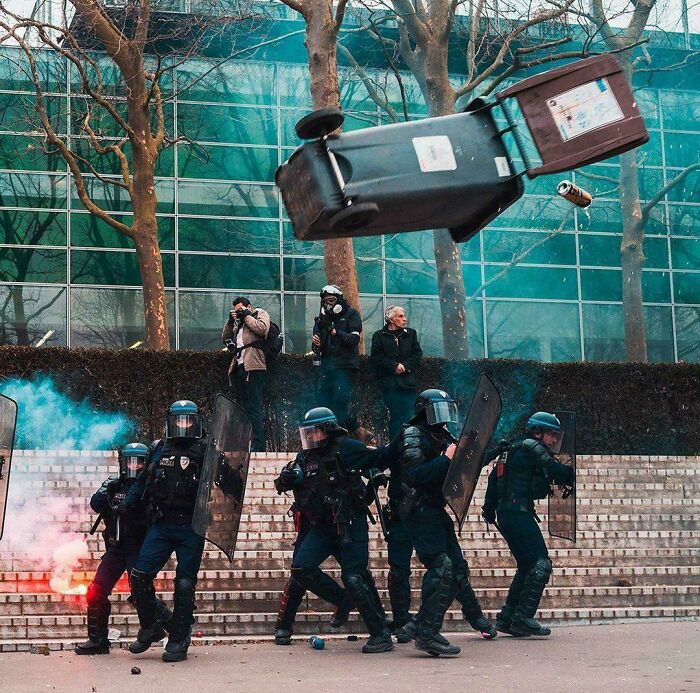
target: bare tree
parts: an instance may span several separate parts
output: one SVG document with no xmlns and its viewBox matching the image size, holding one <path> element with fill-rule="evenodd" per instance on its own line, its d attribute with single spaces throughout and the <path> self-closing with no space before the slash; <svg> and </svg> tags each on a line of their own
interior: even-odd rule
<svg viewBox="0 0 700 693">
<path fill-rule="evenodd" d="M 165 114 L 163 90 L 164 76 L 191 57 L 223 27 L 242 18 L 214 4 L 215 0 L 204 0 L 197 4 L 197 14 L 186 19 L 158 15 L 153 0 L 138 0 L 110 3 L 99 0 L 63 0 L 57 12 L 59 20 L 47 21 L 12 11 L 7 4 L 0 2 L 0 43 L 16 44 L 24 55 L 28 74 L 33 85 L 45 153 L 61 157 L 67 162 L 80 203 L 94 216 L 133 242 L 141 276 L 147 347 L 154 349 L 169 349 L 164 282 L 156 220 L 157 204 L 156 167 L 160 154 L 176 141 L 168 131 Z M 46 94 L 48 90 L 40 64 L 41 49 L 50 49 L 64 58 L 79 77 L 79 91 L 85 98 L 80 120 L 72 137 L 59 132 L 50 116 Z M 118 218 L 95 195 L 100 185 L 106 190 L 116 190 L 128 197 L 134 215 L 129 218 Z M 117 98 L 118 90 L 105 73 L 116 69 L 117 83 L 123 83 L 123 97 Z M 98 51 L 105 51 L 108 61 L 101 59 Z"/>
<path fill-rule="evenodd" d="M 498 4 L 481 0 L 467 4 L 462 0 L 392 0 L 381 8 L 390 13 L 398 28 L 398 38 L 392 38 L 378 28 L 378 23 L 371 19 L 377 15 L 377 4 L 364 6 L 369 16 L 369 32 L 383 47 L 403 94 L 403 89 L 395 62 L 400 58 L 408 67 L 418 83 L 430 116 L 441 116 L 455 113 L 455 101 L 477 95 L 487 96 L 501 83 L 518 71 L 567 57 L 579 57 L 585 53 L 587 46 L 563 53 L 559 48 L 571 40 L 565 22 L 566 11 L 575 0 L 563 0 L 546 11 L 526 5 L 523 10 L 509 7 L 506 20 L 498 9 Z M 459 250 L 446 229 L 434 230 L 434 250 L 445 356 L 449 358 L 465 358 L 469 355 L 466 310 L 466 298 Z M 466 43 L 464 79 L 456 86 L 450 78 L 450 56 L 458 45 L 457 38 Z M 388 99 L 372 85 L 365 75 L 364 79 L 371 97 L 392 115 Z M 534 33 L 532 28 L 540 26 L 541 31 Z M 380 21 L 386 23 L 386 15 Z"/>
<path fill-rule="evenodd" d="M 312 102 L 314 110 L 331 107 L 340 108 L 340 97 L 337 58 L 337 48 L 338 36 L 345 14 L 348 0 L 339 0 L 334 12 L 334 0 L 282 0 L 286 5 L 300 14 L 306 23 L 305 42 L 308 58 Z M 327 282 L 339 285 L 351 305 L 361 311 L 359 296 L 359 287 L 354 255 L 353 243 L 351 238 L 324 240 L 324 259 Z M 361 352 L 364 352 L 364 337 L 362 334 L 360 345 Z"/>
</svg>

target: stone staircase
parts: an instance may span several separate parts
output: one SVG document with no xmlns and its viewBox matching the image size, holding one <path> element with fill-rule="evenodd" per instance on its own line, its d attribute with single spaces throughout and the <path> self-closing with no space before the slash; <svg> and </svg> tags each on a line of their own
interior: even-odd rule
<svg viewBox="0 0 700 693">
<path fill-rule="evenodd" d="M 578 511 L 579 531 L 577 543 L 547 538 L 555 570 L 541 605 L 541 620 L 567 625 L 636 619 L 697 619 L 700 615 L 700 519 L 700 457 L 579 457 Z M 24 546 L 8 548 L 10 526 L 0 544 L 0 651 L 25 650 L 42 643 L 59 650 L 85 638 L 84 597 L 56 594 L 49 587 L 50 572 L 31 558 L 32 538 L 59 529 L 69 538 L 84 538 L 95 518 L 88 505 L 89 497 L 108 474 L 116 472 L 116 459 L 110 452 L 18 451 L 13 459 L 11 487 L 21 490 L 23 515 L 37 520 Z M 290 455 L 284 454 L 253 455 L 236 556 L 231 565 L 222 553 L 207 544 L 200 574 L 195 643 L 267 638 L 272 633 L 281 590 L 286 580 L 294 534 L 291 519 L 286 515 L 290 500 L 275 493 L 272 481 Z M 492 617 L 503 602 L 515 567 L 504 541 L 478 518 L 486 479 L 484 473 L 460 540 L 470 565 L 473 583 L 486 614 Z M 113 597 L 112 625 L 127 643 L 135 636 L 138 626 L 134 609 L 127 601 L 127 582 L 122 578 Z M 330 617 L 330 606 L 310 595 L 298 616 L 296 634 L 323 632 Z M 371 528 L 370 565 L 386 604 L 386 549 L 377 529 Z M 103 548 L 100 536 L 88 537 L 89 557 L 83 561 L 73 579 L 89 584 Z M 173 565 L 169 563 L 156 584 L 167 600 L 172 598 Z M 465 630 L 460 611 L 454 610 L 447 614 L 446 630 Z M 412 579 L 414 608 L 419 602 L 421 570 L 417 564 Z M 355 612 L 342 633 L 364 631 Z M 325 567 L 339 580 L 339 571 L 331 559 Z"/>
</svg>

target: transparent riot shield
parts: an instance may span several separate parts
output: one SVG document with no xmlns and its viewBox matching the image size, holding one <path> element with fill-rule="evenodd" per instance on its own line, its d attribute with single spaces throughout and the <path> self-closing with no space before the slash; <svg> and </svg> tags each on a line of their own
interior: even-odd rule
<svg viewBox="0 0 700 693">
<path fill-rule="evenodd" d="M 241 517 L 250 457 L 252 430 L 249 420 L 244 410 L 232 400 L 220 394 L 216 399 L 192 523 L 193 530 L 223 551 L 232 562 Z"/>
<path fill-rule="evenodd" d="M 17 403 L 4 395 L 0 395 L 0 540 L 3 534 L 11 467 L 12 456 L 17 416 Z"/>
<path fill-rule="evenodd" d="M 502 404 L 500 394 L 494 383 L 483 373 L 479 379 L 475 393 L 458 441 L 456 451 L 449 468 L 443 487 L 443 493 L 458 522 L 460 532 L 465 520 L 483 464 L 484 455 L 494 432 L 500 416 Z"/>
<path fill-rule="evenodd" d="M 576 486 L 574 481 L 573 487 L 554 486 L 548 501 L 548 530 L 550 535 L 571 541 L 575 543 L 577 526 L 576 515 Z M 575 412 L 554 412 L 561 423 L 563 432 L 560 451 L 555 455 L 558 460 L 574 469 L 574 480 L 576 471 L 576 437 Z"/>
</svg>

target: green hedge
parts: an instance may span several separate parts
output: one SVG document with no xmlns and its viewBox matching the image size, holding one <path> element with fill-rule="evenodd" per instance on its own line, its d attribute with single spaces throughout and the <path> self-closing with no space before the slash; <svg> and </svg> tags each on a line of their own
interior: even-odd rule
<svg viewBox="0 0 700 693">
<path fill-rule="evenodd" d="M 656 454 L 700 454 L 700 364 L 565 363 L 552 364 L 530 361 L 490 360 L 448 361 L 436 358 L 426 358 L 419 376 L 419 388 L 438 386 L 448 391 L 466 405 L 470 401 L 476 377 L 482 372 L 489 374 L 501 390 L 504 404 L 498 436 L 516 435 L 528 414 L 537 409 L 575 410 L 578 417 L 578 449 L 580 453 Z M 228 352 L 117 350 L 15 347 L 0 347 L 0 379 L 51 375 L 58 387 L 77 399 L 89 398 L 99 409 L 123 411 L 136 422 L 144 439 L 161 436 L 164 410 L 175 399 L 190 398 L 209 412 L 216 393 L 227 389 Z M 304 411 L 313 405 L 313 368 L 308 357 L 282 355 L 270 373 L 266 406 L 268 450 L 291 450 L 299 448 L 296 427 Z M 382 399 L 365 361 L 360 376 L 357 400 L 358 415 L 363 426 L 376 430 L 384 428 Z"/>
</svg>

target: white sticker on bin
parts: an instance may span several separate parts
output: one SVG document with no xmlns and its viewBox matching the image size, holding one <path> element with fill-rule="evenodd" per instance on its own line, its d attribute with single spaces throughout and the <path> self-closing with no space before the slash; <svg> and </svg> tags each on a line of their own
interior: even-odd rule
<svg viewBox="0 0 700 693">
<path fill-rule="evenodd" d="M 509 163 L 506 157 L 494 157 L 494 160 L 499 177 L 507 177 L 511 175 Z"/>
<path fill-rule="evenodd" d="M 422 172 L 428 172 L 451 171 L 456 170 L 457 165 L 452 146 L 449 137 L 444 135 L 439 135 L 435 136 L 417 137 L 412 138 L 413 146 L 417 156 L 420 168 Z"/>
</svg>

